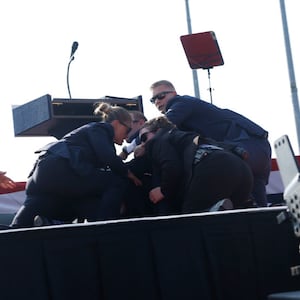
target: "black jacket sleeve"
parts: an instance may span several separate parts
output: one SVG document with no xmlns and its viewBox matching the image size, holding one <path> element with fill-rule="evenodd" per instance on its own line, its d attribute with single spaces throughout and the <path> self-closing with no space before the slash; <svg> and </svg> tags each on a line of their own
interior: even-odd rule
<svg viewBox="0 0 300 300">
<path fill-rule="evenodd" d="M 47 146 L 42 149 L 44 151 L 49 151 L 63 157 L 69 161 L 71 167 L 80 175 L 85 175 L 90 173 L 96 168 L 104 168 L 109 167 L 114 172 L 119 175 L 126 177 L 128 172 L 128 168 L 121 158 L 117 155 L 113 139 L 113 129 L 111 125 L 106 123 L 94 122 L 85 125 L 69 133 L 60 140 Z"/>
<path fill-rule="evenodd" d="M 159 139 L 154 141 L 151 151 L 151 156 L 153 163 L 153 183 L 154 187 L 159 186 L 161 187 L 161 190 L 165 197 L 170 198 L 176 197 L 182 183 L 183 169 L 183 164 L 180 158 L 177 153 L 176 149 L 165 139 Z"/>
</svg>

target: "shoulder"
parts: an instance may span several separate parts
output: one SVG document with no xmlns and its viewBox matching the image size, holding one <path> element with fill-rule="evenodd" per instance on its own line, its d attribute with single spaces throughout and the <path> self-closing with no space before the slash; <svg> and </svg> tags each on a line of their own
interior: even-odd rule
<svg viewBox="0 0 300 300">
<path fill-rule="evenodd" d="M 84 125 L 72 131 L 63 137 L 63 140 L 78 139 L 81 137 L 88 136 L 100 136 L 98 135 L 111 137 L 114 135 L 114 131 L 112 125 L 108 123 L 102 122 L 92 122 Z"/>
<path fill-rule="evenodd" d="M 149 142 L 151 148 L 156 150 L 161 149 L 166 147 L 170 147 L 170 136 L 171 128 L 162 128 L 164 129 L 160 129 L 159 132 L 156 133 L 155 137 L 151 140 Z"/>
<path fill-rule="evenodd" d="M 170 100 L 167 106 L 168 108 L 173 107 L 171 108 L 178 106 L 186 106 L 187 102 L 189 104 L 188 107 L 195 105 L 199 106 L 206 105 L 210 105 L 209 103 L 202 100 L 198 98 L 186 95 L 178 95 L 176 96 Z"/>
<path fill-rule="evenodd" d="M 93 123 L 89 123 L 85 126 L 87 126 L 87 129 L 93 130 L 105 133 L 113 134 L 113 128 L 111 124 L 110 123 L 102 122 L 91 122 Z"/>
</svg>

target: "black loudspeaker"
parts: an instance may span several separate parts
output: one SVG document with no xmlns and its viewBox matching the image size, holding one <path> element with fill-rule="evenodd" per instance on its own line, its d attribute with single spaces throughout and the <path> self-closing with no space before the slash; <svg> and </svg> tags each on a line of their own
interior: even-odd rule
<svg viewBox="0 0 300 300">
<path fill-rule="evenodd" d="M 100 118 L 94 115 L 94 110 L 96 105 L 101 102 L 106 102 L 112 105 L 121 106 L 128 110 L 137 110 L 143 112 L 142 96 L 138 96 L 134 98 L 126 98 L 107 96 L 97 99 L 75 99 L 53 98 L 48 94 L 43 96 L 19 106 L 13 107 L 13 114 L 14 130 L 15 136 L 31 137 L 36 136 L 53 136 L 59 139 L 67 133 L 74 129 L 79 127 L 87 123 L 100 120 L 98 119 Z"/>
</svg>

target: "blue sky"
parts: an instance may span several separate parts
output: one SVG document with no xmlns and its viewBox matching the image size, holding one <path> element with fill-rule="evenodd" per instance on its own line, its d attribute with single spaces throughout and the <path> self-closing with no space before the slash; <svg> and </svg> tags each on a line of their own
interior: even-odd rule
<svg viewBox="0 0 300 300">
<path fill-rule="evenodd" d="M 73 41 L 78 41 L 79 45 L 70 69 L 70 87 L 73 98 L 98 98 L 106 95 L 130 97 L 143 95 L 145 114 L 149 119 L 159 114 L 148 101 L 150 94 L 149 87 L 155 80 L 168 79 L 174 83 L 179 94 L 194 94 L 192 75 L 179 36 L 187 34 L 185 0 L 157 0 L 145 1 L 132 0 L 86 1 L 66 0 L 12 0 L 0 2 L 0 34 L 1 38 L 0 59 L 0 136 L 2 143 L 0 162 L 0 170 L 6 170 L 11 177 L 17 180 L 25 180 L 35 159 L 34 150 L 55 139 L 50 137 L 28 138 L 14 136 L 11 106 L 23 104 L 48 93 L 55 98 L 68 98 L 66 79 L 67 66 Z M 213 90 L 213 103 L 221 107 L 232 109 L 248 117 L 269 131 L 271 143 L 283 134 L 289 134 L 296 153 L 298 151 L 280 11 L 279 0 L 209 0 L 189 0 L 193 33 L 208 31 L 215 31 L 225 64 L 211 69 L 211 82 Z M 296 78 L 300 76 L 299 72 L 300 64 L 299 18 L 300 4 L 299 0 L 285 0 Z M 207 71 L 198 70 L 200 95 L 203 100 L 209 101 L 208 82 Z"/>
</svg>

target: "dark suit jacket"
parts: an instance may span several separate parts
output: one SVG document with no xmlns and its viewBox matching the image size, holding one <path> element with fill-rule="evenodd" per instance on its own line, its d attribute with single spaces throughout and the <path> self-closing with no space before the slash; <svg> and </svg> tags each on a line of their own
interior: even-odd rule
<svg viewBox="0 0 300 300">
<path fill-rule="evenodd" d="M 112 126 L 108 123 L 100 122 L 92 122 L 70 132 L 58 141 L 51 143 L 40 149 L 37 152 L 47 151 L 51 153 L 55 154 L 68 160 L 72 168 L 79 175 L 86 175 L 96 168 L 105 168 L 109 167 L 113 172 L 122 176 L 126 177 L 128 171 L 126 166 L 120 157 L 117 155 L 113 139 L 114 134 Z"/>
</svg>

